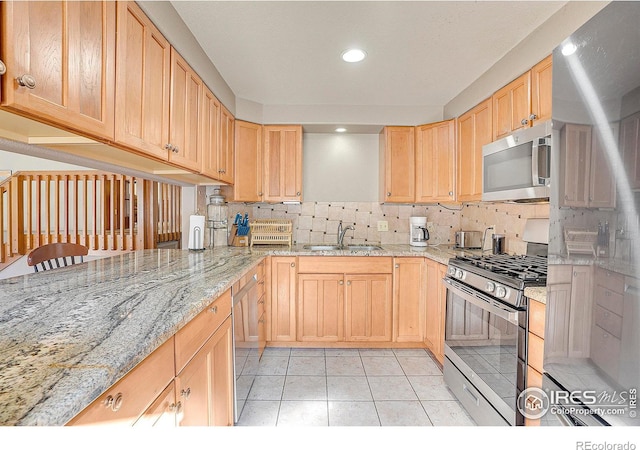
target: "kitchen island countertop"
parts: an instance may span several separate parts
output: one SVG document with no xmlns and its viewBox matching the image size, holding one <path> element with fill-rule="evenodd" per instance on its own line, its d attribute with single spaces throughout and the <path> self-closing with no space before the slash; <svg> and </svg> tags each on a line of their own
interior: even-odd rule
<svg viewBox="0 0 640 450">
<path fill-rule="evenodd" d="M 250 248 L 225 247 L 201 252 L 181 250 L 143 250 L 86 262 L 69 267 L 0 280 L 0 425 L 63 425 L 67 422 L 175 333 L 267 255 L 425 256 L 445 265 L 451 257 L 462 253 L 449 247 L 411 247 L 407 245 L 385 245 L 381 251 L 364 252 L 340 251 L 317 252 L 305 250 L 301 244 L 293 247 L 262 246 Z"/>
</svg>

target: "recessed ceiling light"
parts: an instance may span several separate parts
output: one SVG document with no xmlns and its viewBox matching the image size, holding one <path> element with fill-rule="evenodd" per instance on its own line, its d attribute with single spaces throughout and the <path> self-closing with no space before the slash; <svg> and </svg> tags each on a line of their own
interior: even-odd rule
<svg viewBox="0 0 640 450">
<path fill-rule="evenodd" d="M 344 51 L 342 54 L 342 59 L 347 62 L 358 62 L 363 60 L 366 56 L 366 52 L 360 49 L 351 49 Z"/>
<path fill-rule="evenodd" d="M 346 128 L 342 127 L 338 127 L 340 128 L 336 128 L 335 131 L 339 133 L 343 133 L 347 131 Z"/>
<path fill-rule="evenodd" d="M 570 42 L 563 44 L 561 51 L 564 56 L 568 56 L 573 54 L 577 51 L 577 46 L 571 42 Z"/>
</svg>

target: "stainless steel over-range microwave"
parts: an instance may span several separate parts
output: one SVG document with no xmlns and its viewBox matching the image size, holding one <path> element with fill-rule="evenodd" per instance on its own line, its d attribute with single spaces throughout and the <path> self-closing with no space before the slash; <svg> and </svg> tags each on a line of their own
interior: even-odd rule
<svg viewBox="0 0 640 450">
<path fill-rule="evenodd" d="M 550 195 L 551 127 L 551 121 L 546 121 L 529 128 L 517 131 L 508 136 L 483 146 L 483 184 L 482 201 L 518 201 L 541 199 L 548 199 Z"/>
</svg>

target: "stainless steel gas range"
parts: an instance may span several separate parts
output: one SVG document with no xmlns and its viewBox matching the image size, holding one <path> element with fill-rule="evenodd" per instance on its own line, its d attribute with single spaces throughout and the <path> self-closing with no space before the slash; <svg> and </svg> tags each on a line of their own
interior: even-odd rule
<svg viewBox="0 0 640 450">
<path fill-rule="evenodd" d="M 524 425 L 524 419 L 516 407 L 516 401 L 520 392 L 525 389 L 527 321 L 527 300 L 524 296 L 524 288 L 532 286 L 542 286 L 546 285 L 547 257 L 536 256 L 489 255 L 487 256 L 457 257 L 450 260 L 446 276 L 443 280 L 447 289 L 445 331 L 445 346 L 444 377 L 446 383 L 474 420 L 481 425 Z"/>
</svg>

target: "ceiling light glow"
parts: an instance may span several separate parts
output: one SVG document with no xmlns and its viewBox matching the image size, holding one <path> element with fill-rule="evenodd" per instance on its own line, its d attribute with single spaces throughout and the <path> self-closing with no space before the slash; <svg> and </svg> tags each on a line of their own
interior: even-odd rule
<svg viewBox="0 0 640 450">
<path fill-rule="evenodd" d="M 343 133 L 347 131 L 346 128 L 342 127 L 338 127 L 340 128 L 336 128 L 335 131 L 339 133 Z"/>
<path fill-rule="evenodd" d="M 363 60 L 366 56 L 366 52 L 360 49 L 349 49 L 342 53 L 342 59 L 347 62 L 358 62 Z"/>
<path fill-rule="evenodd" d="M 562 47 L 561 51 L 564 56 L 568 56 L 573 54 L 577 51 L 577 46 L 571 42 L 566 42 Z"/>
</svg>

